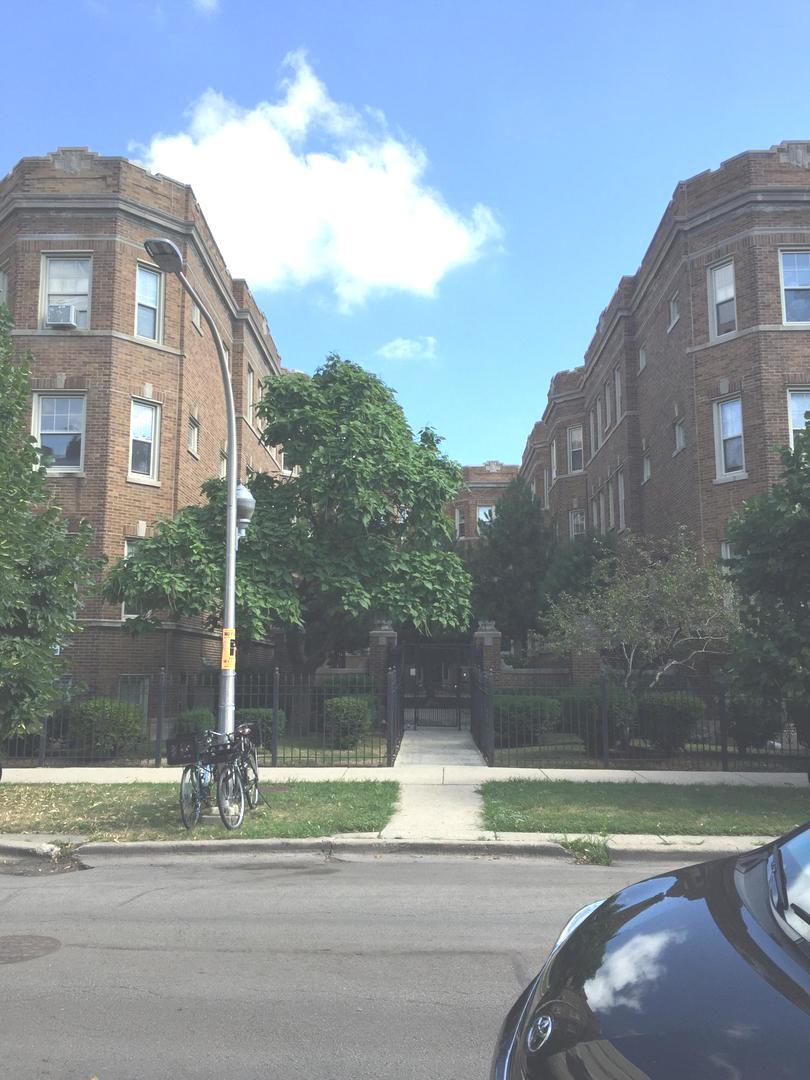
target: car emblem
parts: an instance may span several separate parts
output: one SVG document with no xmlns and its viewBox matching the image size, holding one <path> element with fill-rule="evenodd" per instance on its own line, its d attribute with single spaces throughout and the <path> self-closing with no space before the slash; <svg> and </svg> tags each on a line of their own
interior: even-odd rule
<svg viewBox="0 0 810 1080">
<path fill-rule="evenodd" d="M 529 1030 L 527 1038 L 528 1049 L 532 1052 L 537 1052 L 548 1042 L 553 1030 L 553 1017 L 544 1014 L 537 1017 L 533 1022 Z"/>
</svg>

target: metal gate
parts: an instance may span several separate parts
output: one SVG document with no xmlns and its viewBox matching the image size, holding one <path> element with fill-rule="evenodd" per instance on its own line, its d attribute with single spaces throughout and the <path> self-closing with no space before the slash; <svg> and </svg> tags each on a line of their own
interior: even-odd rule
<svg viewBox="0 0 810 1080">
<path fill-rule="evenodd" d="M 400 671 L 405 725 L 411 727 L 436 727 L 470 729 L 470 675 L 473 653 L 469 644 L 403 643 L 400 652 Z"/>
</svg>

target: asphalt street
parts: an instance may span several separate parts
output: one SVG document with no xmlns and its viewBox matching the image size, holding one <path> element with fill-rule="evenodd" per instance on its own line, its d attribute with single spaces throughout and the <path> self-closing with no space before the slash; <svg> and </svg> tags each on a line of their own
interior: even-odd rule
<svg viewBox="0 0 810 1080">
<path fill-rule="evenodd" d="M 0 875 L 1 1075 L 16 1080 L 165 1080 L 169 1078 L 299 1078 L 309 1080 L 469 1080 L 486 1077 L 495 1037 L 507 1008 L 537 970 L 567 918 L 576 908 L 663 868 L 661 864 L 591 867 L 534 859 L 382 857 L 342 861 L 320 857 L 190 856 L 165 861 L 107 858 L 85 871 L 56 874 L 37 872 L 36 865 L 8 867 Z"/>
</svg>

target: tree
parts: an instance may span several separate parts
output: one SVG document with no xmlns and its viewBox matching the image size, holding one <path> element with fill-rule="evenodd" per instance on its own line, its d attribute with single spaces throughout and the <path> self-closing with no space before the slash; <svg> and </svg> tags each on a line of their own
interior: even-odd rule
<svg viewBox="0 0 810 1080">
<path fill-rule="evenodd" d="M 739 681 L 760 696 L 773 701 L 788 697 L 810 698 L 810 430 L 795 433 L 793 450 L 785 448 L 780 452 L 784 470 L 781 483 L 776 485 L 766 494 L 747 501 L 742 512 L 732 517 L 727 527 L 727 536 L 732 545 L 735 557 L 729 561 L 729 571 L 741 594 L 741 632 L 737 640 L 738 654 L 735 667 Z"/>
<path fill-rule="evenodd" d="M 35 440 L 25 432 L 31 398 L 28 357 L 16 363 L 12 355 L 11 323 L 6 308 L 0 304 L 0 428 L 4 433 L 4 446 L 0 461 L 0 672 L 0 738 L 36 728 L 57 698 L 64 666 L 54 655 L 76 629 L 77 592 L 91 584 L 96 563 L 86 554 L 91 535 L 90 525 L 83 521 L 73 533 L 48 489 L 45 472 Z"/>
<path fill-rule="evenodd" d="M 730 649 L 729 643 L 739 624 L 733 588 L 723 570 L 701 550 L 688 546 L 683 535 L 675 541 L 645 541 L 629 536 L 621 539 L 614 556 L 600 561 L 594 571 L 590 589 L 578 595 L 564 594 L 550 607 L 547 624 L 548 647 L 564 652 L 602 652 L 619 665 L 625 687 L 645 683 L 653 686 L 666 674 L 681 670 L 700 671 L 727 659 Z"/>
<path fill-rule="evenodd" d="M 237 564 L 237 619 L 240 633 L 258 640 L 279 624 L 284 628 L 290 661 L 300 672 L 313 672 L 332 651 L 359 637 L 375 619 L 387 618 L 420 628 L 468 625 L 470 578 L 451 545 L 451 525 L 442 508 L 460 486 L 460 468 L 439 451 L 439 438 L 429 429 L 414 437 L 391 390 L 380 379 L 351 363 L 331 355 L 312 378 L 294 373 L 268 381 L 259 410 L 266 445 L 282 447 L 291 476 L 255 475 L 249 481 L 258 506 L 246 538 L 240 542 Z M 205 504 L 182 509 L 173 520 L 164 522 L 108 575 L 104 591 L 111 598 L 145 614 L 132 621 L 134 631 L 160 622 L 159 611 L 175 616 L 203 616 L 211 626 L 219 625 L 224 547 L 224 484 L 213 479 L 204 485 Z"/>
<path fill-rule="evenodd" d="M 563 594 L 574 595 L 580 594 L 589 588 L 595 568 L 599 562 L 615 553 L 615 541 L 612 534 L 587 533 L 568 542 L 555 546 L 551 553 L 542 588 L 540 608 L 544 611 Z"/>
<path fill-rule="evenodd" d="M 473 580 L 473 610 L 477 618 L 493 619 L 499 629 L 525 647 L 528 630 L 536 629 L 543 583 L 549 559 L 550 537 L 544 524 L 542 508 L 522 479 L 516 478 L 505 490 L 498 503 L 497 514 L 491 522 L 482 526 L 480 538 L 471 553 L 469 564 Z"/>
</svg>

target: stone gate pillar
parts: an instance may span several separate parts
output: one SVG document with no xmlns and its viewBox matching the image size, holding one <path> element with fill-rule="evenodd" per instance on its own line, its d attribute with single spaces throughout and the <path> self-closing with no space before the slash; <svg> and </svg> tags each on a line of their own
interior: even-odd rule
<svg viewBox="0 0 810 1080">
<path fill-rule="evenodd" d="M 501 666 L 501 643 L 502 637 L 501 633 L 496 627 L 494 621 L 484 620 L 479 620 L 478 628 L 473 635 L 473 647 L 477 661 L 482 669 L 496 676 Z"/>
</svg>

